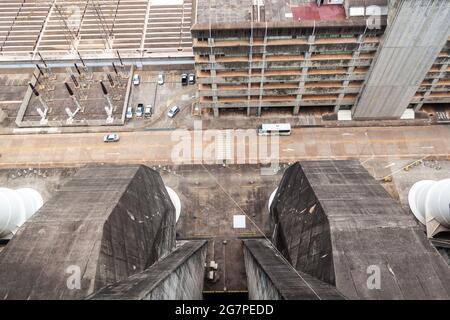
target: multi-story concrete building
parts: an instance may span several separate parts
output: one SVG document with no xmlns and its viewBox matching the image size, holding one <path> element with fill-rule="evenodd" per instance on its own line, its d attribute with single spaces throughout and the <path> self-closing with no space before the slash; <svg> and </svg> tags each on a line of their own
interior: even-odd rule
<svg viewBox="0 0 450 320">
<path fill-rule="evenodd" d="M 239 110 L 248 115 L 260 115 L 265 110 L 291 109 L 297 115 L 302 108 L 319 107 L 326 113 L 349 109 L 355 119 L 397 119 L 404 115 L 407 108 L 420 109 L 424 103 L 450 103 L 449 37 L 450 33 L 450 1 L 330 0 L 326 1 L 292 0 L 287 2 L 283 0 L 198 0 L 196 20 L 191 30 L 198 78 L 199 106 L 202 110 L 210 110 L 218 117 L 220 111 Z"/>
</svg>

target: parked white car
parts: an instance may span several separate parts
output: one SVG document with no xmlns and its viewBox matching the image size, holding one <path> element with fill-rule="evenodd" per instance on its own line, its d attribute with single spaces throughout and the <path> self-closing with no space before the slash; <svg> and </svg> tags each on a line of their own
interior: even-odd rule
<svg viewBox="0 0 450 320">
<path fill-rule="evenodd" d="M 119 135 L 116 133 L 111 133 L 113 134 L 108 134 L 104 136 L 104 142 L 108 143 L 109 142 L 118 142 L 120 139 Z"/>
<path fill-rule="evenodd" d="M 180 110 L 181 109 L 177 106 L 173 106 L 169 111 L 167 114 L 167 115 L 169 118 L 173 118 Z"/>
<path fill-rule="evenodd" d="M 137 74 L 136 73 L 133 77 L 133 84 L 136 86 L 140 84 L 140 76 Z"/>
<path fill-rule="evenodd" d="M 142 104 L 138 104 L 137 108 L 136 109 L 136 117 L 142 117 L 144 112 L 144 105 Z"/>
<path fill-rule="evenodd" d="M 163 74 L 159 74 L 158 77 L 158 85 L 163 85 L 164 83 L 164 76 Z"/>
<path fill-rule="evenodd" d="M 148 105 L 145 107 L 145 111 L 144 114 L 145 118 L 148 118 L 152 116 L 153 110 L 152 105 Z"/>
<path fill-rule="evenodd" d="M 128 107 L 127 109 L 126 116 L 127 119 L 132 119 L 133 117 L 133 111 L 132 107 Z"/>
</svg>

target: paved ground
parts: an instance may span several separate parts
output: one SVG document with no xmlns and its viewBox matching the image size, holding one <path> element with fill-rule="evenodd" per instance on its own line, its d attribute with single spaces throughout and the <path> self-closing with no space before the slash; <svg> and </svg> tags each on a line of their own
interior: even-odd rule
<svg viewBox="0 0 450 320">
<path fill-rule="evenodd" d="M 21 72 L 11 73 L 1 72 L 0 77 L 0 109 L 4 110 L 7 114 L 7 118 L 2 122 L 0 122 L 0 127 L 4 126 L 8 126 L 13 124 L 20 106 L 24 97 L 28 87 L 28 83 L 30 80 L 31 74 L 27 73 L 19 73 Z"/>
<path fill-rule="evenodd" d="M 218 268 L 214 273 L 214 279 L 205 278 L 204 290 L 204 294 L 222 292 L 226 291 L 234 293 L 237 292 L 247 292 L 247 277 L 245 269 L 242 241 L 235 239 L 229 239 L 217 238 L 209 241 L 206 259 L 208 266 L 210 266 L 210 262 L 213 261 L 218 264 Z"/>
<path fill-rule="evenodd" d="M 13 189 L 26 188 L 28 187 L 37 190 L 42 195 L 44 202 L 50 199 L 58 188 L 71 176 L 77 171 L 77 168 L 43 168 L 39 169 L 33 168 L 25 168 L 23 169 L 0 169 L 0 186 Z"/>
<path fill-rule="evenodd" d="M 64 83 L 68 84 L 73 92 L 82 109 L 74 118 L 74 123 L 85 123 L 91 120 L 98 120 L 106 122 L 107 116 L 105 109 L 108 103 L 104 96 L 100 83 L 102 81 L 109 94 L 110 100 L 113 106 L 113 116 L 118 119 L 122 117 L 124 102 L 130 74 L 129 68 L 122 69 L 118 67 L 120 76 L 116 75 L 112 67 L 105 67 L 100 71 L 94 72 L 90 69 L 87 73 L 82 71 L 80 76 L 74 67 L 72 68 L 66 68 L 65 72 L 56 72 L 49 76 L 39 77 L 39 83 L 35 86 L 39 92 L 42 99 L 49 106 L 48 120 L 63 124 L 69 117 L 66 112 L 66 107 L 73 112 L 78 108 L 71 98 Z M 38 126 L 41 118 L 37 110 L 38 108 L 43 109 L 41 101 L 33 94 L 22 120 L 37 122 Z M 108 73 L 113 81 L 114 87 L 112 87 L 107 77 Z M 73 75 L 78 85 L 78 89 L 70 77 Z M 79 70 L 83 70 L 80 64 Z M 30 75 L 30 82 L 33 77 Z"/>
<path fill-rule="evenodd" d="M 194 119 L 192 115 L 192 104 L 196 94 L 196 86 L 191 85 L 185 86 L 181 86 L 181 74 L 190 72 L 178 71 L 162 72 L 146 71 L 138 71 L 134 74 L 139 74 L 141 78 L 141 84 L 132 88 L 129 104 L 135 110 L 138 104 L 141 103 L 145 106 L 150 105 L 153 107 L 154 113 L 149 119 L 135 117 L 131 120 L 127 120 L 126 125 L 127 128 L 145 129 L 158 128 L 192 128 Z M 179 106 L 182 111 L 173 118 L 167 117 L 167 113 L 173 105 Z M 158 76 L 161 72 L 164 76 L 166 82 L 162 85 L 157 85 Z"/>
<path fill-rule="evenodd" d="M 268 201 L 270 195 L 277 186 L 284 170 L 285 166 L 276 174 L 268 176 L 261 175 L 260 166 L 256 165 L 233 165 L 225 167 L 218 165 L 194 165 L 188 166 L 153 167 L 160 172 L 165 184 L 177 192 L 182 203 L 182 214 L 177 226 L 177 236 L 183 239 L 220 237 L 243 237 L 256 236 L 261 237 L 269 231 Z M 246 227 L 241 229 L 233 228 L 233 215 L 247 215 Z"/>
<path fill-rule="evenodd" d="M 120 164 L 135 163 L 164 164 L 173 163 L 181 164 L 190 162 L 194 159 L 196 163 L 216 163 L 216 157 L 213 146 L 207 145 L 213 141 L 210 136 L 218 131 L 197 132 L 193 140 L 194 132 L 185 130 L 165 131 L 127 132 L 121 133 L 121 141 L 117 143 L 107 144 L 102 141 L 103 133 L 82 134 L 16 135 L 0 135 L 0 167 L 58 166 L 77 166 L 90 163 L 116 163 Z M 360 159 L 368 161 L 372 159 L 419 159 L 430 156 L 448 159 L 450 152 L 450 126 L 369 128 L 297 128 L 290 137 L 281 137 L 273 142 L 271 149 L 274 153 L 273 159 L 279 158 L 281 162 L 291 162 L 303 159 Z M 270 152 L 263 152 L 270 144 L 270 139 L 255 137 L 236 143 L 237 149 L 230 145 L 223 145 L 215 151 L 224 154 L 231 150 L 245 152 L 227 163 L 267 162 L 271 159 Z M 194 153 L 194 141 L 197 149 L 204 133 L 204 155 Z M 260 148 L 259 155 L 254 153 L 256 145 Z M 254 130 L 248 133 L 254 135 Z"/>
<path fill-rule="evenodd" d="M 214 118 L 212 114 L 204 113 L 201 117 L 195 109 L 196 94 L 196 85 L 182 86 L 180 78 L 182 73 L 192 73 L 194 70 L 152 71 L 139 71 L 135 72 L 141 76 L 141 85 L 132 87 L 129 105 L 135 110 L 138 103 L 154 106 L 154 115 L 148 119 L 135 117 L 127 121 L 125 126 L 110 128 L 106 126 L 96 126 L 95 119 L 102 121 L 107 118 L 104 108 L 106 102 L 101 93 L 98 81 L 102 79 L 110 92 L 113 104 L 117 106 L 115 113 L 116 119 L 121 117 L 124 94 L 124 89 L 109 88 L 109 83 L 106 78 L 106 74 L 95 74 L 94 81 L 86 81 L 87 89 L 73 91 L 79 96 L 82 106 L 87 106 L 86 110 L 75 117 L 77 121 L 84 119 L 91 122 L 91 126 L 73 127 L 66 127 L 60 132 L 104 132 L 109 130 L 126 131 L 136 131 L 160 129 L 193 129 L 195 121 L 201 120 L 204 129 L 254 129 L 263 123 L 289 123 L 294 127 L 323 126 L 331 127 L 346 126 L 370 127 L 375 126 L 404 126 L 425 125 L 434 121 L 427 119 L 418 119 L 414 121 L 383 121 L 382 123 L 373 121 L 353 122 L 322 121 L 322 114 L 331 113 L 332 109 L 316 108 L 302 108 L 298 116 L 294 116 L 290 108 L 279 108 L 275 110 L 264 110 L 261 117 L 252 116 L 247 118 L 245 111 L 222 111 L 220 117 Z M 7 119 L 0 123 L 0 133 L 12 132 L 15 128 L 15 119 L 21 102 L 27 89 L 27 84 L 32 78 L 31 71 L 22 70 L 7 71 L 0 76 L 0 106 L 7 114 Z M 69 77 L 70 73 L 77 74 L 73 67 L 71 71 L 59 75 L 57 84 L 53 80 L 56 91 L 49 91 L 38 86 L 42 95 L 51 107 L 50 120 L 60 119 L 64 122 L 67 118 L 65 107 L 69 107 L 74 112 L 75 107 L 62 83 L 67 80 L 74 90 L 73 82 Z M 42 107 L 40 102 L 33 95 L 31 104 L 25 116 L 25 120 L 40 120 L 36 107 Z M 167 117 L 167 110 L 176 104 L 182 110 L 173 120 Z M 163 73 L 165 77 L 165 84 L 161 86 L 157 85 L 157 78 L 159 73 Z M 106 70 L 116 78 L 111 68 L 103 68 Z M 432 108 L 428 107 L 428 112 L 433 113 Z M 53 130 L 52 127 L 45 130 Z"/>
</svg>

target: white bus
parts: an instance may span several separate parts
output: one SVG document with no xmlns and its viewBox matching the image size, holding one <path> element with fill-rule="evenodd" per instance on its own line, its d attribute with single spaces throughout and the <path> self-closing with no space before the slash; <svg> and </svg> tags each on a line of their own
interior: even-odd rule
<svg viewBox="0 0 450 320">
<path fill-rule="evenodd" d="M 263 124 L 259 126 L 258 131 L 258 135 L 290 135 L 291 133 L 291 125 L 287 123 L 281 123 L 279 124 Z"/>
</svg>

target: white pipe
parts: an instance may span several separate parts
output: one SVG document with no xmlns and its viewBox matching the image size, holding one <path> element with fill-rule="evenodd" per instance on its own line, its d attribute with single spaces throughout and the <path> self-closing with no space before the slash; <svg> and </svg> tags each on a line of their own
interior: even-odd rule
<svg viewBox="0 0 450 320">
<path fill-rule="evenodd" d="M 450 228 L 450 179 L 439 180 L 441 181 L 426 180 L 420 181 L 414 184 L 410 190 L 408 196 L 408 200 L 411 210 L 417 219 L 423 224 L 427 224 L 427 216 L 433 218 L 444 227 Z"/>
<path fill-rule="evenodd" d="M 40 194 L 35 190 L 28 188 L 24 188 L 16 190 L 5 188 L 0 188 L 0 238 L 8 236 L 15 233 L 19 227 L 35 213 L 43 204 L 43 200 Z"/>
</svg>

